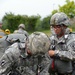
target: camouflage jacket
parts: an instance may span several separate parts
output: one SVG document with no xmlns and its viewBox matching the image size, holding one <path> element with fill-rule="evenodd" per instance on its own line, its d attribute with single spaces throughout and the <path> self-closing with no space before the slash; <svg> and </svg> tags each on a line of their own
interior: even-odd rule
<svg viewBox="0 0 75 75">
<path fill-rule="evenodd" d="M 14 72 L 15 70 L 18 74 L 19 75 L 38 75 L 36 74 L 40 73 L 40 75 L 49 75 L 48 72 L 47 68 L 47 64 L 49 64 L 49 59 L 47 63 L 46 59 L 47 60 L 44 54 L 42 57 L 39 58 L 41 59 L 39 63 L 39 60 L 36 55 L 28 56 L 26 56 L 25 51 L 25 43 L 21 43 L 21 44 L 16 43 L 12 45 L 5 51 L 5 52 L 3 56 L 1 57 L 0 62 L 0 75 L 8 75 L 12 73 L 12 70 Z M 39 71 L 41 72 L 38 72 Z"/>
<path fill-rule="evenodd" d="M 55 35 L 52 35 L 50 38 L 51 45 L 50 48 L 51 50 L 55 50 L 55 54 L 53 59 L 55 63 L 55 68 L 57 72 L 62 73 L 68 73 L 72 72 L 73 68 L 72 65 L 72 61 L 75 60 L 75 34 L 67 34 L 62 37 L 58 39 Z"/>
<path fill-rule="evenodd" d="M 28 37 L 29 36 L 28 32 L 20 28 L 20 29 L 17 30 L 17 33 L 26 35 Z"/>
<path fill-rule="evenodd" d="M 1 38 L 0 39 L 0 57 L 3 55 L 7 47 L 11 45 L 16 42 L 25 42 L 26 36 L 23 34 L 11 34 L 4 36 Z"/>
</svg>

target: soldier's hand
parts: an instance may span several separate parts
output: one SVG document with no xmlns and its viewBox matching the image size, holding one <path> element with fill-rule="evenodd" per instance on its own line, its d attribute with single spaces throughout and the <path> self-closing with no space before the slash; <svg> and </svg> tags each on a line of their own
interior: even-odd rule
<svg viewBox="0 0 75 75">
<path fill-rule="evenodd" d="M 30 50 L 27 50 L 27 54 L 29 55 L 33 55 L 32 54 Z"/>
<path fill-rule="evenodd" d="M 50 56 L 54 56 L 55 52 L 54 50 L 49 50 L 48 52 Z"/>
</svg>

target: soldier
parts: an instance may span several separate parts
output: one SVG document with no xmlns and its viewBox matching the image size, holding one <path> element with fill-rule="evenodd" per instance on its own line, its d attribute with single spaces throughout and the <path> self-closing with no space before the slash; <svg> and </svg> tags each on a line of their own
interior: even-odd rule
<svg viewBox="0 0 75 75">
<path fill-rule="evenodd" d="M 47 52 L 49 49 L 50 43 L 48 38 L 47 35 L 41 32 L 36 32 L 32 33 L 29 37 L 28 51 L 29 49 L 32 54 L 31 58 L 30 59 L 31 63 L 32 61 L 32 65 L 29 66 L 31 66 L 33 71 L 34 71 L 35 75 L 49 75 L 48 71 L 50 60 L 47 58 L 49 57 Z"/>
<path fill-rule="evenodd" d="M 27 37 L 23 34 L 10 34 L 6 36 L 4 36 L 1 38 L 0 39 L 0 58 L 4 53 L 6 48 L 16 42 L 24 42 L 24 39 Z"/>
<path fill-rule="evenodd" d="M 72 63 L 73 60 L 75 60 L 75 51 L 74 53 L 75 47 L 75 40 L 74 42 L 75 35 L 70 33 L 70 31 L 68 27 L 70 24 L 69 18 L 68 18 L 66 14 L 62 12 L 57 12 L 59 13 L 55 13 L 51 18 L 50 22 L 52 34 L 50 37 L 51 46 L 50 47 L 49 54 L 50 56 L 53 60 L 51 65 L 50 68 L 49 72 L 53 73 L 56 72 L 57 74 L 58 75 L 72 75 L 73 68 Z"/>
<path fill-rule="evenodd" d="M 45 54 L 49 49 L 50 44 L 49 39 L 46 34 L 45 34 L 41 32 L 36 32 L 32 33 L 29 37 L 29 39 L 25 39 L 25 43 L 16 43 L 12 45 L 7 49 L 2 57 L 1 56 L 0 63 L 0 75 L 49 75 L 48 72 L 49 71 L 44 69 L 48 66 L 50 66 L 46 64 L 50 63 L 46 61 Z"/>
<path fill-rule="evenodd" d="M 25 25 L 24 24 L 20 24 L 18 27 L 18 30 L 15 30 L 14 33 L 25 34 L 27 37 L 29 35 L 27 31 L 25 31 Z"/>
</svg>

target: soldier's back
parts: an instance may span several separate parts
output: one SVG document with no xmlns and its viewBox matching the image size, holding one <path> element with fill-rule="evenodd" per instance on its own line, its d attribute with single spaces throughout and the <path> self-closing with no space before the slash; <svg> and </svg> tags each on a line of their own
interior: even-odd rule
<svg viewBox="0 0 75 75">
<path fill-rule="evenodd" d="M 0 58 L 2 56 L 8 46 L 9 46 L 16 42 L 25 42 L 26 38 L 27 37 L 23 34 L 10 34 L 1 38 L 0 39 Z"/>
</svg>

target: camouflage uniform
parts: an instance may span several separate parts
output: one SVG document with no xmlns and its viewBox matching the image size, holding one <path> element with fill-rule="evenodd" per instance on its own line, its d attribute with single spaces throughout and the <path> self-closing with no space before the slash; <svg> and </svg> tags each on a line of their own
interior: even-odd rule
<svg viewBox="0 0 75 75">
<path fill-rule="evenodd" d="M 5 36 L 2 38 L 0 38 L 0 58 L 2 56 L 5 51 L 6 48 L 16 42 L 24 42 L 24 41 L 26 37 L 24 34 L 10 34 L 6 36 Z"/>
<path fill-rule="evenodd" d="M 72 61 L 75 60 L 75 54 L 74 56 L 75 52 L 72 50 L 75 50 L 75 48 L 71 46 L 74 46 L 75 45 L 74 41 L 75 43 L 74 39 L 73 41 L 73 43 L 72 41 L 69 45 L 69 41 L 73 39 L 75 38 L 75 36 L 75 35 L 71 34 L 69 36 L 68 34 L 66 38 L 66 35 L 58 40 L 55 36 L 51 36 L 50 39 L 51 45 L 51 49 L 54 49 L 55 51 L 54 61 L 55 65 L 55 69 L 57 72 L 65 74 L 66 73 L 71 73 L 73 70 Z M 74 38 L 71 37 L 73 37 L 74 35 Z"/>
<path fill-rule="evenodd" d="M 26 35 L 28 38 L 28 34 L 29 35 L 27 31 L 25 31 L 25 25 L 24 24 L 20 24 L 18 27 L 18 30 L 14 31 L 14 33 L 17 33 Z"/>
<path fill-rule="evenodd" d="M 0 75 L 49 75 L 48 70 L 46 69 L 48 65 L 50 60 L 47 60 L 45 54 L 46 51 L 48 51 L 50 43 L 49 44 L 49 40 L 46 35 L 42 33 L 42 34 L 37 32 L 38 33 L 34 33 L 34 35 L 32 34 L 30 35 L 28 40 L 30 41 L 25 41 L 26 43 L 15 43 L 8 48 L 5 52 L 3 56 L 1 57 L 0 62 Z M 40 41 L 43 41 L 39 38 L 41 38 L 45 41 L 43 43 Z M 31 53 L 30 54 L 26 51 L 29 50 Z M 40 44 L 42 47 L 39 47 Z M 43 48 L 44 50 L 44 51 L 42 50 Z M 27 45 L 25 44 L 27 43 Z M 39 49 L 36 49 L 37 48 Z M 37 50 L 39 51 L 36 51 Z"/>
<path fill-rule="evenodd" d="M 29 73 L 29 72 L 32 73 L 32 75 L 34 75 L 34 72 L 32 72 L 28 67 L 26 67 L 26 64 L 25 64 L 27 60 L 26 60 L 26 57 L 24 53 L 25 50 L 25 47 L 24 47 L 25 46 L 25 43 L 23 44 L 23 43 L 19 43 L 19 44 L 18 43 L 13 44 L 12 46 L 11 46 L 7 49 L 7 51 L 5 51 L 5 54 L 2 56 L 2 58 L 0 59 L 0 73 L 1 75 L 8 75 L 8 74 L 13 74 L 15 71 L 17 75 L 30 75 L 30 74 L 26 74 Z M 29 71 L 26 73 L 26 71 Z M 19 48 L 20 47 L 20 49 Z M 20 46 L 19 46 L 20 45 Z M 19 46 L 19 47 L 18 46 Z M 22 49 L 22 50 L 21 49 Z"/>
<path fill-rule="evenodd" d="M 75 39 L 74 41 L 75 35 L 73 34 L 71 34 L 68 28 L 64 29 L 63 29 L 65 33 L 61 38 L 57 38 L 57 36 L 55 32 L 54 33 L 54 29 L 51 28 L 52 32 L 52 36 L 51 34 L 50 39 L 51 44 L 50 49 L 55 51 L 54 57 L 51 59 L 53 59 L 52 63 L 54 63 L 54 68 L 53 66 L 54 70 L 53 71 L 58 73 L 58 75 L 62 75 L 60 74 L 65 75 L 70 75 L 68 74 L 72 75 L 69 73 L 72 73 L 73 70 L 72 61 L 75 60 L 75 51 L 74 53 L 75 49 L 74 46 L 75 48 Z M 51 26 L 56 25 L 62 25 L 60 26 L 65 25 L 67 26 L 71 24 L 68 22 L 70 22 L 67 16 L 65 16 L 67 15 L 61 12 L 58 13 L 54 14 L 52 17 L 50 22 Z M 52 72 L 52 69 L 50 65 L 50 72 Z"/>
</svg>

